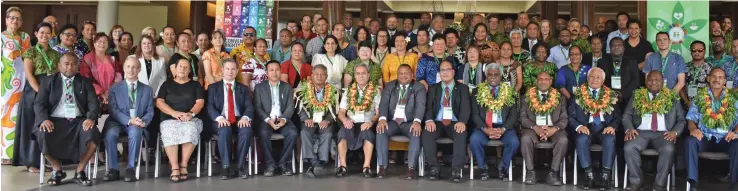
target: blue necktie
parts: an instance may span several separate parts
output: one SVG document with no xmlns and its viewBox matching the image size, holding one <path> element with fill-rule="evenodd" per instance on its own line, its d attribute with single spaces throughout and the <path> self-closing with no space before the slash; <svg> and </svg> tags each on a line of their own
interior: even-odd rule
<svg viewBox="0 0 738 191">
<path fill-rule="evenodd" d="M 593 120 L 594 125 L 598 127 L 599 127 L 599 126 L 601 122 L 600 116 L 599 112 L 597 113 L 592 114 Z M 592 90 L 592 99 L 596 99 L 597 95 L 597 90 Z"/>
</svg>

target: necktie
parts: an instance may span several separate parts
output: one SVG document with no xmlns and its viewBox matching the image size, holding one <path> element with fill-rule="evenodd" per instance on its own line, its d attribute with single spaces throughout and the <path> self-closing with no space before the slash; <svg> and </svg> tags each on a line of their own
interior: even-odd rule
<svg viewBox="0 0 738 191">
<path fill-rule="evenodd" d="M 651 129 L 654 133 L 655 132 L 658 130 L 658 122 L 657 113 L 652 113 L 651 122 Z M 656 95 L 653 95 L 654 99 Z"/>
<path fill-rule="evenodd" d="M 601 123 L 600 114 L 599 112 L 592 114 L 593 120 L 593 122 L 595 126 L 599 127 L 600 123 Z M 597 97 L 597 90 L 592 90 L 592 96 L 591 94 L 592 99 L 596 99 Z"/>
<path fill-rule="evenodd" d="M 485 122 L 488 128 L 492 128 L 493 126 L 493 122 L 492 124 L 493 118 L 492 120 L 493 115 L 491 111 L 487 111 L 489 112 L 486 112 L 486 118 Z"/>
<path fill-rule="evenodd" d="M 227 83 L 227 94 L 228 101 L 227 105 L 228 109 L 227 114 L 227 119 L 229 123 L 234 123 L 236 120 L 235 112 L 234 99 L 232 85 L 231 83 Z"/>
<path fill-rule="evenodd" d="M 443 107 L 450 107 L 450 91 L 449 87 L 445 87 L 445 94 L 443 100 Z M 452 120 L 444 119 L 442 120 L 442 124 L 446 126 L 450 125 L 451 121 Z"/>
<path fill-rule="evenodd" d="M 540 102 L 546 102 L 548 100 L 548 96 L 547 93 L 544 93 L 540 96 L 542 96 L 542 101 Z"/>
<path fill-rule="evenodd" d="M 74 92 L 72 84 L 72 79 L 66 79 L 65 82 L 65 103 L 68 104 L 74 104 L 73 92 Z M 67 118 L 70 122 L 75 118 Z"/>
<path fill-rule="evenodd" d="M 406 88 L 403 84 L 401 87 L 400 96 L 400 101 L 399 99 L 400 105 L 405 105 L 406 103 L 406 99 L 407 99 L 405 94 L 406 92 Z M 394 120 L 399 126 L 403 121 L 404 123 L 404 118 L 395 118 Z"/>
<path fill-rule="evenodd" d="M 135 106 L 136 87 L 134 83 L 131 83 L 129 87 L 130 87 L 129 98 L 130 102 L 129 103 L 131 107 L 132 108 L 136 107 Z"/>
</svg>

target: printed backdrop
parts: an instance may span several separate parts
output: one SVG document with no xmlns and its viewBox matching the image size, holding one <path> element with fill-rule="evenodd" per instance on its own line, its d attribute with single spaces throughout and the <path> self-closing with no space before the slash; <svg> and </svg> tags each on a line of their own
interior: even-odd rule
<svg viewBox="0 0 738 191">
<path fill-rule="evenodd" d="M 272 16 L 274 4 L 274 0 L 217 0 L 216 5 L 215 29 L 221 29 L 225 33 L 226 39 L 225 46 L 227 51 L 228 51 L 242 43 L 242 32 L 249 26 L 256 28 L 257 34 L 257 38 L 265 38 L 269 47 L 272 43 L 271 37 L 273 32 L 271 27 L 273 21 Z"/>
<path fill-rule="evenodd" d="M 682 55 L 685 61 L 691 61 L 691 56 L 689 46 L 694 40 L 700 40 L 709 44 L 709 1 L 648 1 L 647 7 L 648 11 L 647 28 L 647 38 L 652 44 L 655 51 L 659 51 L 656 45 L 655 35 L 659 32 L 667 32 L 672 42 L 670 48 L 672 52 Z M 709 45 L 708 50 L 705 51 L 709 53 Z"/>
</svg>

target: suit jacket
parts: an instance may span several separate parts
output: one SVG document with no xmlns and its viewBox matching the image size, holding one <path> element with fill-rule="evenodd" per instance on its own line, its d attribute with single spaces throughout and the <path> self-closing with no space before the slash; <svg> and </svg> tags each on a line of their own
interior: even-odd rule
<svg viewBox="0 0 738 191">
<path fill-rule="evenodd" d="M 565 96 L 559 93 L 559 103 L 550 115 L 551 117 L 552 126 L 557 127 L 561 130 L 563 130 L 567 127 L 568 121 L 568 112 L 566 107 L 567 105 Z M 528 99 L 526 96 L 522 101 L 522 105 L 520 113 L 520 120 L 523 128 L 529 128 L 536 125 L 536 114 L 530 109 L 530 105 L 528 103 Z M 550 91 L 557 91 L 553 87 Z"/>
<path fill-rule="evenodd" d="M 679 100 L 675 100 L 671 109 L 665 116 L 664 114 L 666 128 L 668 131 L 677 132 L 677 134 L 681 134 L 684 129 L 686 125 L 686 114 L 681 105 Z M 642 122 L 641 115 L 636 113 L 636 111 L 633 105 L 633 99 L 631 99 L 628 104 L 622 118 L 622 123 L 625 130 L 634 129 L 641 125 Z"/>
<path fill-rule="evenodd" d="M 570 130 L 576 130 L 577 127 L 581 125 L 585 126 L 591 130 L 596 129 L 593 123 L 590 123 L 589 120 L 591 114 L 587 113 L 576 103 L 573 103 L 568 105 L 568 123 Z M 617 105 L 613 106 L 614 111 L 609 114 L 600 113 L 605 120 L 601 121 L 602 128 L 611 127 L 615 128 L 616 130 L 620 129 L 621 124 L 620 123 L 620 115 L 621 111 Z"/>
<path fill-rule="evenodd" d="M 417 46 L 417 34 L 411 31 L 409 32 L 405 32 L 406 36 L 410 38 L 410 42 L 408 42 L 407 47 L 406 49 L 409 50 L 414 47 Z"/>
<path fill-rule="evenodd" d="M 638 68 L 636 60 L 627 57 L 623 57 L 620 66 L 621 86 L 621 90 L 619 92 L 621 96 L 619 102 L 625 105 L 632 95 L 632 93 L 640 87 L 640 76 L 641 72 Z M 609 54 L 603 56 L 603 58 L 599 60 L 597 66 L 602 69 L 606 73 L 604 82 L 606 86 L 611 86 L 611 80 L 615 69 L 613 63 L 613 57 Z M 625 109 L 622 106 L 621 109 Z"/>
<path fill-rule="evenodd" d="M 472 119 L 478 128 L 486 128 L 486 113 L 488 110 L 487 108 L 480 105 L 477 100 L 476 97 L 478 93 L 478 89 L 474 89 L 473 92 L 472 97 L 470 97 L 472 104 L 471 108 L 472 110 Z M 502 108 L 500 116 L 503 121 L 502 127 L 508 129 L 512 129 L 517 124 L 519 115 L 517 109 L 518 107 L 516 102 L 512 105 L 508 106 Z M 501 126 L 495 126 L 495 128 L 499 128 Z"/>
<path fill-rule="evenodd" d="M 594 66 L 592 65 L 593 61 L 593 54 L 591 53 L 582 53 L 582 55 L 581 64 L 585 65 Z"/>
<path fill-rule="evenodd" d="M 53 112 L 59 105 L 64 93 L 64 83 L 61 76 L 61 73 L 56 73 L 52 79 L 43 81 L 34 101 L 34 109 L 36 116 L 34 128 L 38 127 L 43 121 L 48 120 Z M 91 80 L 79 74 L 76 74 L 73 80 L 73 91 L 75 98 L 75 104 L 85 118 L 92 120 L 97 120 L 101 113 L 100 103 L 95 93 L 95 90 Z"/>
<path fill-rule="evenodd" d="M 228 117 L 224 116 L 223 112 L 226 100 L 225 100 L 225 89 L 223 80 L 210 84 L 207 91 L 208 92 L 207 111 L 210 118 L 214 120 L 219 116 Z M 253 119 L 254 108 L 253 106 L 249 88 L 242 84 L 234 81 L 234 92 L 235 96 L 234 98 L 236 103 L 234 108 L 240 116 L 236 117 L 248 117 L 249 119 Z M 266 93 L 269 93 L 268 89 Z"/>
<path fill-rule="evenodd" d="M 145 65 L 145 61 L 143 57 L 138 59 L 141 64 L 141 69 L 138 75 L 139 82 L 140 82 L 152 88 L 154 94 L 158 93 L 159 88 L 167 78 L 167 72 L 166 74 L 168 68 L 165 67 L 164 59 L 160 57 L 159 59 L 151 59 L 152 65 L 152 69 L 151 74 L 147 77 L 147 68 Z"/>
<path fill-rule="evenodd" d="M 521 47 L 526 50 L 530 51 L 531 53 L 533 53 L 536 51 L 534 50 L 531 51 L 531 49 L 531 48 L 537 44 L 542 43 L 543 41 L 539 39 L 537 39 L 537 43 L 535 44 L 531 44 L 529 43 L 529 39 L 526 37 L 524 37 L 522 41 L 522 45 Z"/>
<path fill-rule="evenodd" d="M 306 108 L 301 110 L 297 112 L 299 112 L 299 116 L 301 121 L 305 121 L 309 119 L 312 120 L 313 109 Z M 337 114 L 338 110 L 336 109 L 340 103 L 338 100 L 340 100 L 340 89 L 336 89 L 336 87 L 332 86 L 336 91 L 334 97 L 337 100 L 336 105 L 331 105 L 331 109 L 332 107 L 333 109 L 334 114 Z M 330 111 L 325 111 L 324 115 L 323 116 L 323 120 L 325 120 L 331 123 L 335 121 L 335 117 L 330 114 Z M 324 91 L 323 97 L 325 98 L 325 93 L 328 93 Z M 321 123 L 318 121 L 314 121 L 314 123 Z M 308 115 L 308 112 L 310 112 L 310 115 Z M 311 90 L 309 91 L 313 91 L 315 90 Z"/>
<path fill-rule="evenodd" d="M 127 80 L 123 80 L 115 84 L 110 88 L 108 110 L 110 112 L 110 116 L 119 124 L 126 125 L 131 119 L 129 111 L 131 107 L 128 93 L 129 89 Z M 136 83 L 135 116 L 141 118 L 147 125 L 151 123 L 154 115 L 154 111 L 153 92 L 152 88 L 139 81 Z"/>
<path fill-rule="evenodd" d="M 255 95 L 255 107 L 259 118 L 266 119 L 270 117 L 272 100 L 271 93 L 269 81 L 265 81 L 257 85 L 256 86 L 254 91 Z M 288 118 L 292 117 L 294 111 L 294 107 L 293 90 L 289 84 L 280 80 L 279 86 L 280 102 L 280 111 L 281 115 L 280 118 Z"/>
<path fill-rule="evenodd" d="M 468 123 L 471 111 L 470 110 L 469 89 L 467 85 L 457 82 L 459 81 L 453 80 L 454 86 L 451 91 L 452 107 L 453 113 L 457 119 L 458 122 Z M 443 82 L 432 85 L 427 93 L 427 98 L 425 116 L 425 121 L 435 121 L 436 117 L 439 113 L 441 107 L 440 103 L 443 98 Z"/>
<path fill-rule="evenodd" d="M 407 100 L 405 110 L 405 114 L 407 122 L 411 122 L 417 119 L 423 121 L 426 110 L 426 89 L 422 84 L 413 81 L 409 85 L 406 94 Z M 382 92 L 382 96 L 379 108 L 379 118 L 383 117 L 389 120 L 394 118 L 395 109 L 399 102 L 399 92 L 401 91 L 399 82 L 396 80 L 386 83 Z"/>
</svg>

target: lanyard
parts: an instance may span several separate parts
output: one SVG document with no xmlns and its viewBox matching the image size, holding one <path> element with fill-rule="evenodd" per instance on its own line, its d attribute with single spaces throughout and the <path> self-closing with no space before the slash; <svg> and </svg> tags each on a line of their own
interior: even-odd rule
<svg viewBox="0 0 738 191">
<path fill-rule="evenodd" d="M 614 74 L 612 75 L 619 76 L 620 76 L 621 60 L 619 59 L 615 59 L 613 62 L 614 70 Z"/>
<path fill-rule="evenodd" d="M 300 75 L 301 75 L 300 72 L 301 74 L 300 67 L 299 69 L 298 65 L 296 65 L 293 61 L 292 64 L 294 68 L 295 69 L 297 74 Z"/>
<path fill-rule="evenodd" d="M 721 103 L 723 96 L 721 92 L 720 98 L 721 98 L 720 100 L 716 100 L 714 97 L 712 90 L 710 90 L 709 94 L 711 99 L 712 105 L 712 109 L 717 112 L 722 105 L 722 103 Z M 724 89 L 723 91 L 725 91 Z"/>
<path fill-rule="evenodd" d="M 258 56 L 255 56 L 254 58 L 261 67 L 262 65 L 262 68 L 266 69 L 266 65 L 265 67 L 264 62 L 262 62 Z"/>
<path fill-rule="evenodd" d="M 326 58 L 330 64 L 330 67 L 333 67 L 334 65 L 331 59 L 331 57 L 329 57 L 326 53 Z M 334 59 L 336 57 L 335 53 L 334 55 Z"/>
<path fill-rule="evenodd" d="M 579 66 L 578 70 L 575 70 L 570 63 L 569 65 L 568 65 L 570 69 L 574 72 L 576 83 L 576 85 L 579 85 L 580 75 L 579 69 L 580 70 L 582 66 Z"/>
<path fill-rule="evenodd" d="M 403 55 L 400 59 L 399 54 L 400 53 L 397 53 L 398 57 L 396 58 L 398 58 L 398 62 L 400 65 L 404 64 L 405 60 L 404 57 L 405 59 L 406 54 L 403 54 Z"/>
<path fill-rule="evenodd" d="M 212 48 L 211 53 L 215 58 L 218 63 L 221 67 L 222 68 L 223 66 L 222 59 L 221 57 L 223 52 L 220 52 L 220 54 L 216 55 L 214 49 L 213 50 Z"/>
<path fill-rule="evenodd" d="M 517 61 L 519 62 L 523 60 L 519 60 L 523 57 L 523 54 L 522 49 L 520 54 L 517 54 L 513 53 L 513 60 Z"/>
<path fill-rule="evenodd" d="M 560 46 L 560 49 L 559 49 L 563 56 L 564 56 L 565 60 L 569 60 L 569 58 L 568 54 L 564 53 L 564 47 L 562 45 L 558 45 Z M 566 50 L 568 51 L 568 47 Z"/>
<path fill-rule="evenodd" d="M 291 53 L 291 48 L 290 46 L 286 52 L 284 52 L 283 53 L 282 48 L 279 48 L 278 50 L 280 54 L 283 57 L 280 59 L 285 59 L 288 55 L 289 57 L 289 53 Z"/>
<path fill-rule="evenodd" d="M 403 87 L 405 86 L 409 86 L 407 85 L 400 85 L 401 90 L 400 93 L 400 101 L 401 103 L 405 103 L 405 100 L 407 96 L 407 87 Z"/>
<path fill-rule="evenodd" d="M 367 84 L 364 88 L 360 88 L 357 83 L 356 85 L 359 90 L 358 95 L 359 93 L 358 97 L 358 101 L 354 104 L 361 104 L 363 101 L 364 95 L 363 95 L 365 92 L 369 85 Z"/>
<path fill-rule="evenodd" d="M 441 62 L 435 53 L 433 53 L 434 59 L 435 64 L 439 66 L 440 68 L 440 64 Z M 444 56 L 441 58 L 440 59 L 445 59 L 447 57 L 447 53 L 444 52 Z"/>
<path fill-rule="evenodd" d="M 472 84 L 476 84 L 476 79 L 475 81 L 477 69 L 476 67 L 471 67 L 471 63 L 469 66 L 470 66 L 469 71 L 469 83 Z"/>
<path fill-rule="evenodd" d="M 668 53 L 665 59 L 664 57 L 661 68 L 661 73 L 663 74 L 665 71 L 667 67 L 668 61 Z"/>
<path fill-rule="evenodd" d="M 190 63 L 193 76 L 197 77 L 197 73 L 195 68 L 195 64 L 190 56 L 185 54 L 181 52 L 179 54 L 183 57 L 187 59 Z"/>
<path fill-rule="evenodd" d="M 163 44 L 162 46 L 167 53 L 167 55 L 171 57 L 173 54 L 173 52 L 165 45 L 167 44 Z M 175 50 L 176 52 L 176 47 Z"/>
<path fill-rule="evenodd" d="M 375 58 L 376 56 L 379 60 L 379 63 L 382 64 L 384 59 L 385 58 L 388 51 L 389 50 L 386 50 L 382 53 L 376 54 L 375 52 Z M 381 57 L 378 55 L 381 54 Z M 386 48 L 389 49 L 389 47 Z"/>
<path fill-rule="evenodd" d="M 701 64 L 703 65 L 692 67 L 690 68 L 689 72 L 690 78 L 691 76 L 690 84 L 697 84 L 697 83 L 700 78 L 700 73 L 705 65 L 706 63 Z"/>
<path fill-rule="evenodd" d="M 42 55 L 42 57 L 46 63 L 49 69 L 49 70 L 53 70 L 52 64 L 53 64 L 51 60 L 49 60 L 46 54 L 40 47 L 40 45 L 37 45 L 36 48 L 40 55 Z"/>
</svg>

